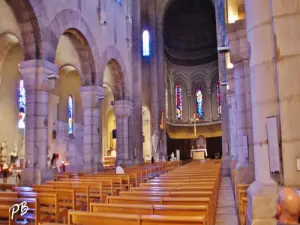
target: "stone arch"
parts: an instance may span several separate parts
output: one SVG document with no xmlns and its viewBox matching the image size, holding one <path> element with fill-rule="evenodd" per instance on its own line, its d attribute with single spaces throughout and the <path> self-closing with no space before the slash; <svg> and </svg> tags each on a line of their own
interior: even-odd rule
<svg viewBox="0 0 300 225">
<path fill-rule="evenodd" d="M 173 76 L 173 83 L 175 86 L 176 81 L 179 80 L 183 82 L 184 82 L 186 89 L 186 90 L 190 90 L 190 86 L 191 86 L 189 77 L 186 74 L 182 73 L 177 73 L 175 72 Z"/>
<path fill-rule="evenodd" d="M 104 83 L 111 88 L 112 91 L 114 96 L 114 99 L 117 100 L 125 99 L 124 88 L 125 81 L 124 80 L 124 75 L 123 73 L 120 65 L 116 59 L 112 58 L 107 62 L 106 69 L 109 70 L 109 74 L 105 75 L 104 78 Z"/>
<path fill-rule="evenodd" d="M 14 1 L 6 0 L 12 9 L 19 24 L 21 31 L 22 40 L 20 43 L 22 47 L 24 54 L 24 60 L 38 59 L 42 59 L 42 50 L 43 50 L 41 38 L 40 22 L 37 18 L 36 14 L 42 15 L 46 15 L 46 12 L 44 4 L 42 0 L 38 0 L 34 1 L 30 0 L 26 0 Z"/>
<path fill-rule="evenodd" d="M 113 46 L 109 45 L 110 46 L 107 46 L 101 57 L 100 64 L 100 72 L 96 78 L 96 84 L 101 86 L 104 84 L 102 83 L 107 83 L 111 88 L 112 89 L 115 96 L 115 100 L 125 99 L 129 100 L 130 98 L 129 83 L 128 85 L 129 80 L 124 78 L 128 76 L 127 75 L 125 64 L 123 59 L 118 49 Z M 107 81 L 105 77 L 104 76 L 105 70 L 107 66 L 108 66 L 113 69 L 114 73 L 112 74 L 111 81 Z"/>
<path fill-rule="evenodd" d="M 21 44 L 21 40 L 17 39 L 19 38 L 13 34 L 9 33 L 4 33 L 0 35 L 0 71 L 1 71 L 3 63 L 3 61 L 8 51 L 16 45 L 19 44 Z"/>
<path fill-rule="evenodd" d="M 197 88 L 200 84 L 203 89 L 201 90 L 206 91 L 207 89 L 207 85 L 205 79 L 199 78 L 194 80 L 193 79 L 192 84 L 191 91 L 194 92 Z"/>
<path fill-rule="evenodd" d="M 175 79 L 173 88 L 177 87 L 176 86 L 176 85 L 180 85 L 186 93 L 187 89 L 188 91 L 188 86 L 185 79 L 182 79 L 182 77 L 178 78 Z"/>
<path fill-rule="evenodd" d="M 211 80 L 211 82 L 210 86 L 213 90 L 213 88 L 217 83 L 219 81 L 219 77 L 218 74 L 214 74 Z"/>
<path fill-rule="evenodd" d="M 44 57 L 50 61 L 54 61 L 55 57 L 56 49 L 60 38 L 62 34 L 68 35 L 72 39 L 75 46 L 79 54 L 82 59 L 82 82 L 83 86 L 87 85 L 91 85 L 95 83 L 95 79 L 99 70 L 95 61 L 98 61 L 99 57 L 98 52 L 98 48 L 95 40 L 91 32 L 87 23 L 79 12 L 69 9 L 64 9 L 58 13 L 52 21 L 48 28 L 43 31 L 42 36 L 43 42 L 47 43 L 51 48 L 44 52 Z"/>
</svg>

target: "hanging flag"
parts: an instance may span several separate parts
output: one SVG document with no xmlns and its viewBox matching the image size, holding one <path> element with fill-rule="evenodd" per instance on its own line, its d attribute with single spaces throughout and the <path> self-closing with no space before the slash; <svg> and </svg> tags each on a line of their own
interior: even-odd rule
<svg viewBox="0 0 300 225">
<path fill-rule="evenodd" d="M 163 130 L 165 129 L 165 122 L 164 113 L 164 109 L 162 112 L 161 120 L 160 129 Z"/>
</svg>

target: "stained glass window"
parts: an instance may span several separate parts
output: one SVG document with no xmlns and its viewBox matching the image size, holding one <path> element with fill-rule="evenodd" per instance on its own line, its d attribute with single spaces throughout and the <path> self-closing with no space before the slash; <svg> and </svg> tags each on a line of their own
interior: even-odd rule
<svg viewBox="0 0 300 225">
<path fill-rule="evenodd" d="M 196 113 L 197 119 L 203 119 L 204 117 L 203 101 L 203 94 L 201 90 L 201 87 L 197 89 L 196 92 Z"/>
<path fill-rule="evenodd" d="M 72 96 L 69 96 L 68 101 L 68 132 L 69 134 L 73 134 L 73 100 Z"/>
<path fill-rule="evenodd" d="M 144 30 L 142 34 L 142 55 L 145 57 L 150 56 L 150 35 L 148 30 Z"/>
<path fill-rule="evenodd" d="M 20 129 L 24 129 L 25 127 L 25 118 L 26 102 L 26 92 L 24 86 L 24 81 L 22 80 L 20 80 L 19 85 L 19 119 L 18 126 Z"/>
<path fill-rule="evenodd" d="M 121 5 L 122 5 L 122 1 L 124 0 L 117 0 L 117 3 Z"/>
<path fill-rule="evenodd" d="M 221 97 L 220 88 L 220 84 L 221 83 L 217 82 L 217 91 L 216 89 L 217 93 L 217 99 L 218 113 L 219 118 L 220 117 L 222 113 L 221 102 Z"/>
<path fill-rule="evenodd" d="M 176 119 L 181 120 L 182 120 L 182 89 L 178 84 L 176 87 Z"/>
</svg>

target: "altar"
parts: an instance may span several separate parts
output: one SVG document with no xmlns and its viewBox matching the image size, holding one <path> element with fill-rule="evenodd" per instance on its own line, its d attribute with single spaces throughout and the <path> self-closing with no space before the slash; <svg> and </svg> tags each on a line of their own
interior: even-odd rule
<svg viewBox="0 0 300 225">
<path fill-rule="evenodd" d="M 207 149 L 203 148 L 198 148 L 200 149 L 191 149 L 191 158 L 194 160 L 200 160 L 205 159 L 206 156 L 207 158 Z"/>
</svg>

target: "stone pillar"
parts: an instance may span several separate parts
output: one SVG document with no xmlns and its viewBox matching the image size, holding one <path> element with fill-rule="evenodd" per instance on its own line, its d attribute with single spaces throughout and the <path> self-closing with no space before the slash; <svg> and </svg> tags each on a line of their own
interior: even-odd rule
<svg viewBox="0 0 300 225">
<path fill-rule="evenodd" d="M 191 108 L 192 96 L 191 98 L 192 94 L 192 92 L 193 91 L 189 90 L 187 92 L 188 108 L 188 118 L 187 118 L 189 122 L 193 117 Z M 176 105 L 175 103 L 174 106 Z"/>
<path fill-rule="evenodd" d="M 224 176 L 228 176 L 230 172 L 229 157 L 228 152 L 225 151 L 228 145 L 229 141 L 228 126 L 228 107 L 226 97 L 226 87 L 221 86 L 220 89 L 221 95 L 222 117 L 222 147 L 223 151 L 222 158 L 222 173 Z M 215 0 L 216 22 L 217 34 L 217 38 L 218 46 L 220 47 L 225 46 L 226 37 L 225 16 L 225 11 L 224 0 Z M 219 78 L 220 82 L 227 81 L 227 77 L 226 64 L 225 54 L 220 52 L 218 56 Z"/>
<path fill-rule="evenodd" d="M 236 109 L 237 134 L 236 145 L 236 149 L 238 153 L 238 161 L 236 167 L 236 184 L 243 183 L 250 183 L 254 180 L 253 163 L 253 157 L 251 157 L 251 161 L 249 161 L 250 157 L 248 156 L 253 155 L 252 126 L 252 120 L 250 117 L 252 116 L 250 100 L 249 67 L 249 60 L 248 47 L 246 35 L 245 20 L 241 20 L 235 23 L 227 25 L 228 36 L 230 43 L 230 51 L 231 61 L 234 66 L 233 72 L 235 93 Z"/>
<path fill-rule="evenodd" d="M 84 169 L 86 171 L 99 171 L 103 169 L 102 160 L 102 153 L 100 141 L 100 127 L 101 121 L 100 117 L 101 115 L 100 100 L 104 98 L 105 94 L 105 88 L 98 86 L 85 86 L 81 88 L 81 94 L 82 100 L 84 125 L 83 128 L 83 147 Z"/>
<path fill-rule="evenodd" d="M 133 104 L 131 101 L 125 100 L 116 100 L 118 101 L 114 101 L 114 105 L 113 105 L 116 118 L 116 123 L 117 143 L 117 147 L 116 151 L 117 157 L 116 163 L 119 164 L 119 163 L 123 163 L 126 165 L 132 165 L 132 160 L 130 160 L 129 153 L 129 147 L 128 142 L 129 137 L 128 128 L 129 130 L 128 123 L 128 119 L 132 112 L 133 108 Z"/>
<path fill-rule="evenodd" d="M 276 210 L 277 184 L 271 178 L 269 167 L 268 140 L 267 141 L 266 118 L 278 115 L 278 109 L 276 80 L 274 45 L 272 26 L 272 21 L 271 17 L 272 13 L 269 0 L 246 0 L 246 10 L 247 32 L 250 51 L 250 72 L 251 94 L 252 112 L 253 134 L 255 169 L 255 182 L 252 183 L 248 191 L 247 224 L 257 225 L 255 224 L 274 225 L 278 223 L 272 218 L 275 214 Z M 291 30 L 288 31 L 282 29 L 278 30 L 279 34 L 291 37 L 297 33 L 297 29 L 291 29 L 291 23 L 287 22 L 282 25 Z M 277 10 L 293 10 L 297 7 L 286 7 L 282 5 L 296 3 L 295 1 L 277 1 L 276 6 Z M 292 81 L 296 84 L 297 81 L 293 80 L 292 74 L 284 72 L 285 82 L 289 84 L 289 90 L 293 90 L 293 85 L 288 82 Z M 296 41 L 289 40 L 285 40 L 283 46 L 291 45 L 291 48 L 296 50 Z M 296 14 L 290 17 L 279 16 L 284 20 L 287 18 L 294 18 L 298 16 Z M 277 43 L 280 40 L 277 35 Z M 288 61 L 292 59 L 289 55 Z M 293 125 L 289 123 L 288 127 Z M 296 125 L 298 124 L 295 120 Z"/>
<path fill-rule="evenodd" d="M 152 57 L 150 57 L 150 86 L 153 88 L 150 88 L 151 94 L 151 102 L 150 106 L 151 110 L 151 138 L 158 130 L 159 132 L 159 124 L 160 120 L 159 115 L 158 87 L 158 79 L 157 68 L 158 64 L 157 57 L 157 38 L 156 19 L 157 21 L 156 14 L 156 2 L 154 1 L 149 1 L 149 6 L 148 10 L 149 18 L 149 30 L 152 35 L 151 36 L 151 44 L 152 48 L 151 49 Z M 152 144 L 152 156 L 154 156 L 155 152 Z"/>
<path fill-rule="evenodd" d="M 212 96 L 212 90 L 210 86 L 208 89 L 207 87 L 207 94 L 208 110 L 206 120 L 212 122 L 212 110 L 213 104 L 212 102 L 217 100 L 215 98 L 213 101 Z"/>
<path fill-rule="evenodd" d="M 133 135 L 134 145 L 134 151 L 132 155 L 135 164 L 141 164 L 144 162 L 143 155 L 143 129 L 142 106 L 142 80 L 141 59 L 142 39 L 141 32 L 142 28 L 141 27 L 141 11 L 140 13 L 141 5 L 141 0 L 131 0 L 132 8 L 132 38 L 133 42 L 132 49 L 133 49 L 132 54 L 132 64 L 133 80 L 134 90 L 133 88 L 134 96 L 134 111 L 133 109 L 134 116 L 134 123 L 135 129 L 133 129 L 134 133 Z"/>
<path fill-rule="evenodd" d="M 176 121 L 176 90 L 175 92 L 173 85 L 171 88 L 171 99 L 170 103 L 171 101 L 171 106 L 170 106 L 172 113 L 171 121 L 174 122 L 172 121 Z"/>
<path fill-rule="evenodd" d="M 51 153 L 56 152 L 57 141 L 56 140 L 52 140 L 52 133 L 54 129 L 57 133 L 57 117 L 58 117 L 57 113 L 59 100 L 59 96 L 58 96 L 54 94 L 50 94 L 49 97 L 49 107 L 48 124 L 49 130 L 48 134 L 49 146 L 51 151 L 50 151 Z M 49 155 L 49 152 L 48 153 Z"/>
<path fill-rule="evenodd" d="M 236 147 L 237 132 L 236 117 L 236 106 L 235 87 L 234 76 L 233 69 L 227 69 L 227 73 L 229 89 L 227 92 L 227 99 L 229 106 L 229 110 L 230 138 L 231 142 L 230 147 L 230 153 L 232 165 L 233 166 L 235 167 L 235 165 L 233 165 L 238 158 L 238 153 Z"/>
<path fill-rule="evenodd" d="M 275 40 L 273 50 L 276 51 L 275 57 L 276 61 L 275 73 L 277 73 L 278 91 L 280 106 L 280 119 L 283 168 L 283 181 L 285 186 L 290 186 L 299 187 L 300 183 L 300 172 L 296 170 L 297 167 L 296 158 L 300 156 L 300 152 L 299 148 L 300 142 L 300 135 L 299 131 L 300 121 L 299 113 L 300 105 L 299 99 L 300 91 L 299 86 L 300 82 L 300 78 L 299 74 L 300 68 L 299 58 L 300 54 L 299 35 L 300 35 L 299 26 L 300 19 L 299 16 L 299 12 L 300 8 L 299 1 L 294 0 L 290 1 L 273 1 L 271 6 L 272 10 L 274 38 L 272 39 Z"/>
<path fill-rule="evenodd" d="M 26 92 L 26 116 L 25 139 L 25 154 L 26 166 L 22 173 L 22 185 L 40 184 L 53 178 L 52 171 L 47 166 L 48 144 L 48 104 L 49 90 L 54 87 L 54 82 L 48 79 L 48 75 L 56 74 L 58 73 L 58 69 L 56 65 L 50 62 L 43 60 L 29 60 L 21 63 L 20 67 L 20 71 L 23 79 Z"/>
</svg>

